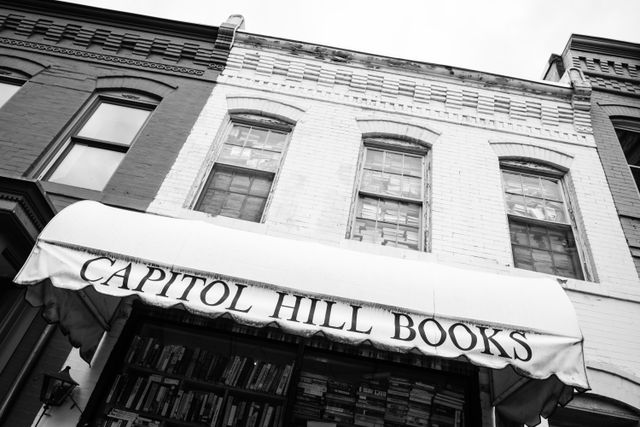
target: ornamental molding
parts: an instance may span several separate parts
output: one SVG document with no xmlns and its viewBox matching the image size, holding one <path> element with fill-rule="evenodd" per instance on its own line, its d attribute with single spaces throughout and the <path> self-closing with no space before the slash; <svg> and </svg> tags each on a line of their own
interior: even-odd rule
<svg viewBox="0 0 640 427">
<path fill-rule="evenodd" d="M 566 90 L 562 95 L 537 95 L 524 91 L 518 94 L 491 86 L 480 87 L 476 85 L 450 82 L 417 74 L 413 76 L 404 74 L 365 69 L 349 66 L 304 59 L 288 54 L 279 54 L 236 47 L 231 51 L 223 75 L 249 75 L 258 80 L 270 79 L 272 83 L 280 82 L 285 85 L 299 85 L 304 87 L 303 93 L 313 86 L 318 93 L 335 93 L 340 96 L 358 99 L 361 103 L 367 101 L 373 105 L 401 103 L 430 106 L 440 106 L 442 110 L 453 113 L 462 113 L 484 119 L 495 118 L 528 126 L 534 123 L 541 127 L 562 129 L 569 125 L 578 133 L 592 133 L 589 102 L 584 97 L 590 89 L 576 93 L 575 88 L 555 88 Z"/>
<path fill-rule="evenodd" d="M 444 103 L 418 103 L 409 98 L 401 99 L 381 99 L 361 94 L 348 93 L 343 90 L 329 90 L 315 86 L 287 81 L 277 81 L 273 78 L 266 78 L 262 76 L 240 74 L 225 72 L 218 77 L 217 83 L 242 88 L 303 98 L 307 98 L 344 105 L 409 115 L 413 117 L 487 129 L 501 132 L 521 135 L 577 145 L 595 147 L 591 127 L 585 127 L 579 132 L 576 126 L 568 124 L 561 126 L 550 126 L 540 123 L 516 121 L 504 114 L 500 116 L 496 115 L 478 114 L 471 111 L 449 110 Z M 586 120 L 590 121 L 587 113 Z"/>
<path fill-rule="evenodd" d="M 39 43 L 0 37 L 0 44 L 13 47 L 19 47 L 47 52 L 66 56 L 86 58 L 101 61 L 110 62 L 118 64 L 156 70 L 200 76 L 204 75 L 204 70 L 166 64 L 135 59 L 112 55 L 56 46 Z M 211 64 L 209 68 L 217 70 L 221 70 L 225 67 L 215 64 Z"/>
</svg>

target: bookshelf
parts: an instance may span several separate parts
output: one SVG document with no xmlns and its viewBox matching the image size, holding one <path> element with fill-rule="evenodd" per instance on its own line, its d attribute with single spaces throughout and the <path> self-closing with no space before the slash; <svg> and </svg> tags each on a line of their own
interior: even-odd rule
<svg viewBox="0 0 640 427">
<path fill-rule="evenodd" d="M 295 347 L 261 343 L 246 339 L 239 339 L 230 335 L 148 322 L 143 324 L 134 334 L 127 348 L 120 366 L 110 382 L 96 425 L 110 427 L 152 426 L 156 427 L 205 426 L 219 427 L 236 426 L 267 427 L 283 425 L 288 392 L 295 365 Z"/>
<path fill-rule="evenodd" d="M 352 426 L 375 427 L 472 427 L 480 425 L 476 368 L 467 363 L 404 353 L 392 353 L 364 346 L 350 346 L 315 337 L 307 338 L 293 336 L 275 328 L 255 328 L 240 325 L 228 319 L 207 319 L 190 315 L 179 310 L 150 311 L 146 308 L 142 313 L 134 311 L 101 376 L 80 425 L 104 427 L 249 427 L 348 427 Z"/>
</svg>

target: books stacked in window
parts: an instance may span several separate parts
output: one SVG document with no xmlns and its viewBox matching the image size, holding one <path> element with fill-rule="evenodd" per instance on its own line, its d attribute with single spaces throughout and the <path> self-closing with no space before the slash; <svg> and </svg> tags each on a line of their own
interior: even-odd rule
<svg viewBox="0 0 640 427">
<path fill-rule="evenodd" d="M 327 384 L 327 391 L 325 394 L 325 405 L 323 415 L 323 419 L 329 421 L 344 424 L 352 424 L 354 419 L 354 412 L 356 399 L 353 384 L 331 378 Z"/>
<path fill-rule="evenodd" d="M 384 419 L 386 408 L 386 404 L 387 388 L 385 384 L 379 380 L 368 380 L 360 383 L 357 391 L 354 421 L 355 426 L 374 427 L 384 427 Z"/>
<path fill-rule="evenodd" d="M 464 397 L 462 393 L 449 390 L 440 390 L 433 399 L 433 405 L 431 418 L 432 426 L 435 427 L 461 427 L 463 424 L 463 417 Z"/>
<path fill-rule="evenodd" d="M 210 425 L 215 425 L 220 416 L 222 405 L 224 400 L 223 396 L 211 392 L 191 390 L 187 391 L 179 390 L 175 402 L 171 407 L 169 414 L 167 416 L 173 419 L 193 422 L 204 423 Z"/>
<path fill-rule="evenodd" d="M 106 403 L 112 403 L 121 407 L 137 410 L 164 416 L 168 414 L 174 403 L 178 392 L 179 383 L 178 379 L 168 378 L 158 375 L 150 375 L 142 373 L 122 373 L 117 375 L 110 391 L 106 399 Z"/>
<path fill-rule="evenodd" d="M 431 404 L 434 397 L 434 386 L 420 382 L 416 382 L 412 384 L 409 399 L 409 405 L 407 415 L 406 423 L 408 426 L 421 427 L 427 427 L 431 413 Z"/>
<path fill-rule="evenodd" d="M 388 380 L 388 385 L 385 415 L 385 424 L 391 426 L 402 426 L 406 425 L 406 419 L 409 407 L 408 403 L 410 394 L 411 383 L 407 379 L 391 376 Z"/>
<path fill-rule="evenodd" d="M 135 413 L 113 408 L 112 408 L 103 422 L 98 425 L 101 427 L 159 427 L 160 423 L 159 421 L 147 418 Z"/>
<path fill-rule="evenodd" d="M 196 348 L 193 352 L 193 358 L 186 372 L 185 376 L 208 382 L 221 382 L 229 386 L 279 395 L 283 395 L 287 392 L 288 386 L 293 370 L 293 364 L 282 365 L 254 359 L 237 355 L 230 357 L 226 357 L 207 350 Z"/>
<path fill-rule="evenodd" d="M 321 419 L 324 406 L 325 393 L 327 392 L 328 377 L 325 375 L 317 374 L 305 371 L 302 371 L 297 386 L 297 392 L 296 405 L 294 411 L 295 415 L 305 419 L 317 420 Z"/>
<path fill-rule="evenodd" d="M 229 396 L 224 407 L 221 417 L 221 427 L 269 427 L 281 425 L 282 419 L 284 415 L 282 406 L 278 405 L 273 405 L 266 402 L 259 402 L 248 400 L 243 400 L 233 396 Z M 216 425 L 217 419 L 210 424 L 212 426 Z"/>
<path fill-rule="evenodd" d="M 126 359 L 127 363 L 172 374 L 184 374 L 187 368 L 188 363 L 192 356 L 193 350 L 180 345 L 163 345 L 158 338 L 150 337 L 145 337 L 135 336 Z"/>
</svg>

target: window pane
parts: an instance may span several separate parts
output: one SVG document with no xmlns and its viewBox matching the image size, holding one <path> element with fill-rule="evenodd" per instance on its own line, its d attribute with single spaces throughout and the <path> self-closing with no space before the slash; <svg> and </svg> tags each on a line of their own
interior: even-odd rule
<svg viewBox="0 0 640 427">
<path fill-rule="evenodd" d="M 525 246 L 529 246 L 529 236 L 528 229 L 527 225 L 514 222 L 510 222 L 510 226 L 511 238 L 512 243 Z"/>
<path fill-rule="evenodd" d="M 405 155 L 404 160 L 404 174 L 413 176 L 418 177 L 422 177 L 422 158 L 418 157 Z"/>
<path fill-rule="evenodd" d="M 121 105 L 117 105 L 103 102 L 98 107 L 84 125 L 78 134 L 79 136 L 125 144 L 130 144 L 133 140 L 143 125 L 151 111 Z"/>
<path fill-rule="evenodd" d="M 278 132 L 270 131 L 269 134 L 268 139 L 265 145 L 265 149 L 276 151 L 282 151 L 284 148 L 287 134 Z"/>
<path fill-rule="evenodd" d="M 49 181 L 81 187 L 96 190 L 102 190 L 117 168 L 124 156 L 124 153 L 100 148 L 93 147 L 83 144 L 75 143 L 48 179 Z"/>
<path fill-rule="evenodd" d="M 382 212 L 378 205 L 379 200 L 371 198 L 361 198 L 358 202 L 358 206 L 356 214 L 359 217 L 367 219 L 376 220 L 382 220 Z"/>
<path fill-rule="evenodd" d="M 240 219 L 256 222 L 260 221 L 266 200 L 266 198 L 254 197 L 249 196 L 245 200 L 245 202 L 241 212 Z"/>
<path fill-rule="evenodd" d="M 0 82 L 0 108 L 20 89 L 20 85 L 4 82 Z"/>
<path fill-rule="evenodd" d="M 371 149 L 367 149 L 366 151 L 365 168 L 381 171 L 383 164 L 383 152 L 378 150 Z"/>
<path fill-rule="evenodd" d="M 403 155 L 387 151 L 385 152 L 384 167 L 384 172 L 398 174 L 402 174 L 403 164 Z"/>
<path fill-rule="evenodd" d="M 562 203 L 550 201 L 546 201 L 544 210 L 545 214 L 545 219 L 550 221 L 557 222 L 568 223 L 566 216 L 564 206 Z"/>
<path fill-rule="evenodd" d="M 558 201 L 562 201 L 561 191 L 560 187 L 560 183 L 556 180 L 551 179 L 547 178 L 541 178 L 542 192 L 542 197 L 549 199 Z"/>
<path fill-rule="evenodd" d="M 526 216 L 540 220 L 545 220 L 545 205 L 543 200 L 530 198 L 525 198 L 526 206 Z"/>
<path fill-rule="evenodd" d="M 528 216 L 525 205 L 524 197 L 520 195 L 508 194 L 505 195 L 507 207 L 507 211 L 512 214 L 526 216 Z"/>
<path fill-rule="evenodd" d="M 251 184 L 250 194 L 256 196 L 266 198 L 270 190 L 271 186 L 271 179 L 265 177 L 255 176 Z"/>
<path fill-rule="evenodd" d="M 533 265 L 533 261 L 531 253 L 531 249 L 515 246 L 513 248 L 514 263 L 517 268 L 521 268 L 530 270 L 534 270 Z"/>
<path fill-rule="evenodd" d="M 567 277 L 582 279 L 582 270 L 580 266 L 580 262 L 572 232 L 569 227 L 564 228 L 548 227 L 536 224 L 527 224 L 522 220 L 514 220 L 510 218 L 509 224 L 511 233 L 511 238 L 515 267 Z"/>
<path fill-rule="evenodd" d="M 540 184 L 540 178 L 527 175 L 522 175 L 522 179 L 523 195 L 530 196 L 538 198 L 542 198 L 542 190 Z"/>
<path fill-rule="evenodd" d="M 261 219 L 273 178 L 255 174 L 250 171 L 234 170 L 218 167 L 213 170 L 209 186 L 205 189 L 197 206 L 197 210 L 213 214 L 257 222 Z"/>
<path fill-rule="evenodd" d="M 232 145 L 225 145 L 223 148 L 219 158 L 219 162 L 227 164 L 266 171 L 275 172 L 279 164 L 280 158 L 280 153 L 260 150 L 249 148 L 244 148 Z"/>
<path fill-rule="evenodd" d="M 539 250 L 533 249 L 532 251 L 533 265 L 534 263 L 533 270 L 540 272 L 552 274 L 554 273 L 554 270 L 552 262 L 551 253 L 546 251 Z"/>
<path fill-rule="evenodd" d="M 522 194 L 522 186 L 521 181 L 520 174 L 511 173 L 509 172 L 503 171 L 503 177 L 505 189 L 508 193 Z"/>
<path fill-rule="evenodd" d="M 547 229 L 544 227 L 530 225 L 529 229 L 530 239 L 530 243 L 531 247 L 541 249 L 549 250 L 550 246 L 549 239 L 547 235 Z"/>
<path fill-rule="evenodd" d="M 229 134 L 225 143 L 233 145 L 244 146 L 245 143 L 250 131 L 250 127 L 239 125 L 233 125 L 232 129 L 230 130 Z"/>
<path fill-rule="evenodd" d="M 255 128 L 252 128 L 247 138 L 246 145 L 247 147 L 260 148 L 264 148 L 267 140 L 268 132 L 267 130 Z"/>
</svg>

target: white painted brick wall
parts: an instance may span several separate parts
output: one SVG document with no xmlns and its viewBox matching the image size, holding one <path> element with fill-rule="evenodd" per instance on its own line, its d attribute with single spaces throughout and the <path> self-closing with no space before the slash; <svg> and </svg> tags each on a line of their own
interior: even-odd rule
<svg viewBox="0 0 640 427">
<path fill-rule="evenodd" d="M 470 116 L 455 105 L 453 114 L 443 103 L 431 103 L 427 106 L 414 103 L 401 105 L 375 102 L 364 93 L 341 87 L 318 86 L 307 81 L 294 82 L 283 76 L 265 76 L 266 68 L 260 68 L 260 73 L 228 69 L 217 84 L 182 150 L 149 210 L 161 214 L 202 219 L 234 227 L 296 239 L 307 239 L 400 257 L 434 259 L 468 268 L 479 268 L 516 276 L 540 274 L 511 268 L 512 258 L 497 155 L 489 141 L 536 145 L 572 156 L 567 184 L 574 204 L 582 244 L 588 248 L 598 283 L 570 280 L 565 286 L 574 304 L 584 333 L 587 363 L 612 365 L 636 379 L 640 378 L 640 336 L 634 326 L 640 324 L 640 284 L 624 238 L 591 135 L 574 133 L 569 127 L 547 126 L 535 131 L 520 118 L 513 123 L 500 124 L 498 114 L 482 113 L 484 117 Z M 430 210 L 432 229 L 430 233 L 431 253 L 420 253 L 392 248 L 384 248 L 358 242 L 345 241 L 362 138 L 357 122 L 361 118 L 388 119 L 423 126 L 441 133 L 432 147 L 432 169 Z M 257 224 L 224 218 L 215 218 L 187 209 L 202 175 L 205 160 L 215 154 L 219 131 L 227 119 L 227 96 L 261 97 L 299 107 L 304 111 L 293 132 L 263 223 Z M 566 102 L 529 97 L 545 106 L 567 106 Z M 501 95 L 498 90 L 483 89 L 482 94 Z M 390 81 L 402 77 L 391 75 Z"/>
</svg>

